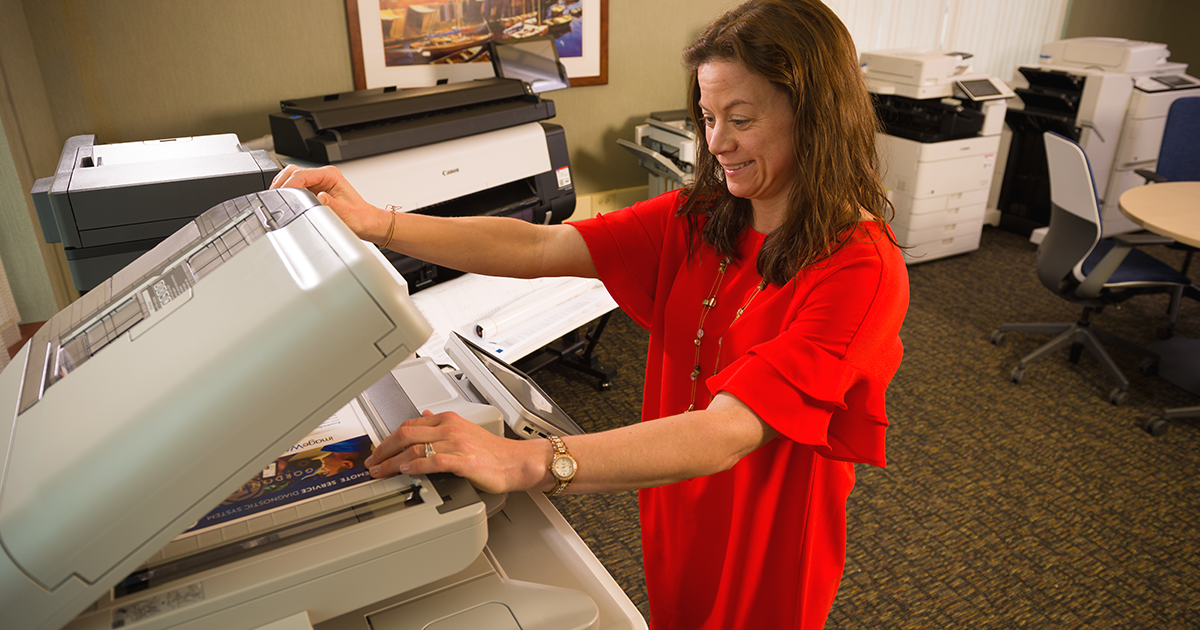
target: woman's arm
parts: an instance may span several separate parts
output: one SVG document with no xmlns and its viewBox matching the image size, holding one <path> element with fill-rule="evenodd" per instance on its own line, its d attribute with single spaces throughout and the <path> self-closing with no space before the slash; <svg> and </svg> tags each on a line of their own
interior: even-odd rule
<svg viewBox="0 0 1200 630">
<path fill-rule="evenodd" d="M 445 218 L 404 212 L 393 213 L 366 203 L 335 166 L 304 170 L 290 164 L 276 176 L 270 187 L 291 187 L 308 189 L 335 212 L 359 238 L 383 246 L 391 230 L 388 248 L 424 261 L 463 271 L 498 276 L 529 278 L 556 276 L 596 277 L 596 271 L 584 241 L 575 229 L 567 225 L 538 225 L 512 218 L 486 217 Z"/>
<path fill-rule="evenodd" d="M 729 469 L 742 458 L 779 434 L 734 396 L 719 392 L 708 409 L 623 427 L 611 431 L 563 438 L 568 450 L 578 463 L 578 472 L 566 491 L 572 493 L 608 492 L 664 485 Z M 496 493 L 524 490 L 550 491 L 556 484 L 548 469 L 553 452 L 548 440 L 516 440 L 498 437 L 452 413 L 427 415 L 404 423 L 376 449 L 367 462 L 373 477 L 386 477 L 397 473 L 414 474 L 449 472 L 466 478 L 482 491 Z M 433 444 L 435 456 L 424 458 L 425 443 Z"/>
</svg>

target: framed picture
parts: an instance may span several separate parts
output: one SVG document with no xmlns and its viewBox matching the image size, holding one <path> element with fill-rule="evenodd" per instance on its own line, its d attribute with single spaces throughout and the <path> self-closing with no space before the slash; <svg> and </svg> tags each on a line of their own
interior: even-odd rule
<svg viewBox="0 0 1200 630">
<path fill-rule="evenodd" d="M 364 89 L 383 87 L 419 87 L 493 76 L 488 41 L 538 36 L 552 36 L 572 86 L 607 84 L 608 0 L 346 0 L 355 88 Z"/>
</svg>

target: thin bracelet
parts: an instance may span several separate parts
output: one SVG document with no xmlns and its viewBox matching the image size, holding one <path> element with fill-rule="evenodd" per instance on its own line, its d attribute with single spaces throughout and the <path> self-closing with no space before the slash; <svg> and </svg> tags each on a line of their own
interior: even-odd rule
<svg viewBox="0 0 1200 630">
<path fill-rule="evenodd" d="M 388 204 L 384 209 L 391 212 L 391 220 L 385 243 L 378 248 L 381 250 L 386 249 L 390 243 L 393 237 L 395 226 L 395 218 L 396 214 L 402 207 L 391 204 Z"/>
</svg>

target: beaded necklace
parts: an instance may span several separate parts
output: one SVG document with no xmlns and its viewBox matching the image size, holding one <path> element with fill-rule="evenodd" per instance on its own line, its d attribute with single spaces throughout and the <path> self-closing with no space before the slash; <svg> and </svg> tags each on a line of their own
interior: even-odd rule
<svg viewBox="0 0 1200 630">
<path fill-rule="evenodd" d="M 727 257 L 720 261 L 718 271 L 716 275 L 708 298 L 702 301 L 702 309 L 698 323 L 696 337 L 694 341 L 696 348 L 693 370 L 691 374 L 692 385 L 691 390 L 691 401 L 685 413 L 695 410 L 697 391 L 697 382 L 701 374 L 700 359 L 702 341 L 704 336 L 703 326 L 708 314 L 716 304 L 716 296 L 731 258 Z M 733 321 L 737 321 L 756 296 L 766 288 L 767 283 L 764 278 L 756 287 L 742 307 L 737 310 Z M 713 374 L 716 374 L 719 364 L 723 336 L 717 340 L 717 353 L 713 368 Z"/>
</svg>

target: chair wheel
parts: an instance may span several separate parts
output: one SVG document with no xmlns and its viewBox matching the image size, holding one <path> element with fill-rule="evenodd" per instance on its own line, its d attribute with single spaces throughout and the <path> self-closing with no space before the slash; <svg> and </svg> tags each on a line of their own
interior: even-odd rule
<svg viewBox="0 0 1200 630">
<path fill-rule="evenodd" d="M 1150 358 L 1146 358 L 1140 362 L 1138 368 L 1141 374 L 1151 377 L 1157 376 L 1159 367 L 1158 360 Z"/>
<path fill-rule="evenodd" d="M 1020 366 L 1016 366 L 1012 371 L 1010 375 L 1010 380 L 1014 383 L 1018 384 L 1022 383 L 1024 377 L 1025 371 L 1024 367 Z"/>
<path fill-rule="evenodd" d="M 1118 388 L 1110 392 L 1108 399 L 1111 404 L 1118 406 L 1124 403 L 1128 396 L 1128 391 Z"/>
<path fill-rule="evenodd" d="M 1169 425 L 1166 419 L 1161 416 L 1154 416 L 1143 422 L 1143 429 L 1153 436 L 1158 437 L 1166 433 L 1169 428 Z"/>
<path fill-rule="evenodd" d="M 994 345 L 1002 345 L 1006 337 L 1006 333 L 999 330 L 997 330 L 990 334 L 990 342 Z"/>
</svg>

